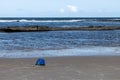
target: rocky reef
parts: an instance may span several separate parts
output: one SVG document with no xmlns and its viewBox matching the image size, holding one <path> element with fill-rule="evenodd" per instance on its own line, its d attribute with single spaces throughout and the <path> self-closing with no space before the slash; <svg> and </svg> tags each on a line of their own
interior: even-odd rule
<svg viewBox="0 0 120 80">
<path fill-rule="evenodd" d="M 28 26 L 22 27 L 14 26 L 14 27 L 0 28 L 0 32 L 30 32 L 43 31 L 60 31 L 67 30 L 65 31 L 70 30 L 86 30 L 90 31 L 97 30 L 120 30 L 120 27 L 118 26 L 95 26 L 81 27 L 55 27 L 41 26 Z"/>
<path fill-rule="evenodd" d="M 51 29 L 49 27 L 45 26 L 28 26 L 22 27 L 14 26 L 14 27 L 0 28 L 0 32 L 28 32 L 41 31 L 49 31 Z"/>
</svg>

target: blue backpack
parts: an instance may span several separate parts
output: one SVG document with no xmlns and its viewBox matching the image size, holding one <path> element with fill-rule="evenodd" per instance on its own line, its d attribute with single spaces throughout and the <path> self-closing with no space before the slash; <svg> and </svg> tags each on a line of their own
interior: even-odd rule
<svg viewBox="0 0 120 80">
<path fill-rule="evenodd" d="M 42 58 L 40 58 L 36 60 L 36 64 L 35 65 L 45 66 L 45 60 Z"/>
</svg>

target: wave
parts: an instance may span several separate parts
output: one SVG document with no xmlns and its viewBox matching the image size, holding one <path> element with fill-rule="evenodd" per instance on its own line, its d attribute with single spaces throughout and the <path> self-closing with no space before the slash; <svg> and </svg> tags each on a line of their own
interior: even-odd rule
<svg viewBox="0 0 120 80">
<path fill-rule="evenodd" d="M 120 21 L 120 19 L 111 19 L 111 21 Z"/>
<path fill-rule="evenodd" d="M 85 47 L 77 48 L 69 49 L 55 50 L 12 50 L 14 51 L 6 50 L 1 50 L 0 55 L 0 59 L 1 57 L 4 58 L 28 58 L 43 57 L 53 57 L 68 56 L 120 56 L 120 52 L 119 54 L 120 50 L 119 49 L 120 47 L 104 47 L 100 46 L 102 47 L 98 46 L 99 47 L 94 46 L 96 47 Z"/>
<path fill-rule="evenodd" d="M 0 22 L 83 22 L 96 21 L 114 21 L 112 22 L 117 21 L 115 22 L 119 21 L 120 21 L 120 18 L 0 18 Z"/>
<path fill-rule="evenodd" d="M 18 22 L 18 20 L 0 20 L 0 22 Z"/>
<path fill-rule="evenodd" d="M 20 20 L 0 20 L 0 22 L 81 22 L 85 20 L 32 20 L 22 19 Z"/>
<path fill-rule="evenodd" d="M 115 18 L 117 19 L 99 19 L 95 21 L 107 21 L 107 22 L 109 21 L 112 22 L 110 21 L 115 22 L 119 22 L 120 20 L 119 18 Z"/>
</svg>

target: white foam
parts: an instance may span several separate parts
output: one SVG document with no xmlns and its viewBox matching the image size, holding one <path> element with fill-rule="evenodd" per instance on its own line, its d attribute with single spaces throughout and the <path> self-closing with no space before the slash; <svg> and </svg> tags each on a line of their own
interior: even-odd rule
<svg viewBox="0 0 120 80">
<path fill-rule="evenodd" d="M 6 51 L 4 50 L 0 52 L 0 57 L 5 58 L 27 58 L 42 57 L 52 57 L 67 56 L 120 56 L 120 51 L 119 49 L 120 47 L 85 47 L 81 48 L 68 49 L 56 50 L 40 50 L 26 51 Z"/>
<path fill-rule="evenodd" d="M 19 20 L 0 20 L 0 22 L 17 22 Z"/>
<path fill-rule="evenodd" d="M 119 21 L 120 19 L 110 19 L 112 20 Z"/>
<path fill-rule="evenodd" d="M 20 20 L 0 20 L 0 22 L 79 22 L 84 20 L 30 20 L 22 19 Z"/>
<path fill-rule="evenodd" d="M 78 22 L 83 20 L 19 20 L 19 22 Z"/>
</svg>

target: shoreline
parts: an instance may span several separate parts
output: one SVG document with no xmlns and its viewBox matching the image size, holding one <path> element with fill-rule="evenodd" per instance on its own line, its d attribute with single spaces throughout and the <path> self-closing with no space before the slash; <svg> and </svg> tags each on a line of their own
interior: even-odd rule
<svg viewBox="0 0 120 80">
<path fill-rule="evenodd" d="M 120 57 L 111 56 L 113 57 L 108 56 L 110 57 L 61 57 L 49 58 L 45 58 L 46 62 L 46 66 L 35 66 L 35 64 L 36 58 L 29 58 L 11 59 L 1 59 L 0 57 L 0 80 L 119 80 L 120 78 L 120 66 L 119 61 L 120 63 Z"/>
<path fill-rule="evenodd" d="M 7 50 L 1 50 L 0 58 L 3 58 L 1 57 L 6 58 L 31 58 L 46 57 L 54 57 L 69 56 L 120 56 L 120 51 L 119 49 L 120 47 L 102 47 L 104 46 L 98 47 L 95 46 L 91 47 L 92 46 L 88 47 L 74 48 L 69 49 L 65 49 L 51 50 L 9 50 L 11 51 Z"/>
</svg>

